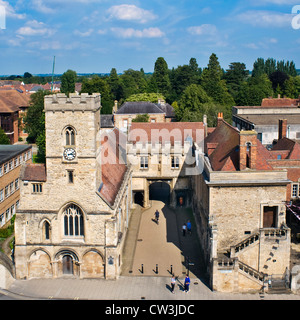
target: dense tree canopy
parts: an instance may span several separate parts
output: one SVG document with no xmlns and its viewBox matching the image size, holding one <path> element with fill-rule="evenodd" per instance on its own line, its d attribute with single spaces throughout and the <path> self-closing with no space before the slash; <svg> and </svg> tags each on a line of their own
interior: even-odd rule
<svg viewBox="0 0 300 320">
<path fill-rule="evenodd" d="M 153 73 L 146 74 L 143 69 L 137 70 L 129 69 L 118 73 L 116 69 L 112 68 L 109 74 L 77 76 L 75 71 L 68 70 L 61 76 L 55 76 L 55 80 L 62 80 L 61 91 L 67 93 L 74 92 L 75 81 L 83 82 L 81 92 L 91 94 L 95 92 L 101 93 L 101 100 L 102 106 L 101 113 L 111 114 L 115 99 L 119 105 L 126 101 L 146 101 L 157 102 L 161 97 L 174 107 L 177 121 L 203 121 L 203 114 L 207 115 L 209 126 L 216 126 L 218 112 L 223 112 L 225 120 L 231 123 L 233 105 L 245 105 L 249 106 L 260 105 L 263 98 L 280 95 L 292 98 L 298 98 L 300 94 L 300 77 L 297 73 L 296 67 L 293 61 L 277 61 L 272 58 L 265 59 L 259 58 L 254 62 L 252 70 L 248 71 L 244 62 L 231 62 L 225 72 L 221 67 L 216 54 L 212 53 L 205 68 L 200 68 L 195 57 L 190 59 L 188 63 L 169 69 L 165 59 L 161 56 L 155 61 Z M 29 135 L 28 140 L 37 143 L 39 147 L 39 154 L 43 156 L 45 151 L 44 115 L 43 108 L 44 95 L 49 93 L 41 91 L 32 95 L 31 107 L 25 119 L 25 128 Z M 10 80 L 24 81 L 24 83 L 44 83 L 52 79 L 48 77 L 36 77 L 27 72 L 22 76 L 9 76 Z M 144 121 L 146 117 L 142 116 L 138 121 Z"/>
</svg>

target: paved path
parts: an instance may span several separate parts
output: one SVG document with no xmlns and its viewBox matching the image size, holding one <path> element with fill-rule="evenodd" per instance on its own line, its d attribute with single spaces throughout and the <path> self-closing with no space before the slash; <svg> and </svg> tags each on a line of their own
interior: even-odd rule
<svg viewBox="0 0 300 320">
<path fill-rule="evenodd" d="M 0 294 L 5 294 L 16 299 L 59 299 L 92 300 L 174 300 L 254 300 L 300 300 L 300 295 L 256 294 L 238 294 L 213 292 L 209 290 L 207 286 L 197 279 L 192 279 L 190 291 L 188 294 L 182 291 L 183 278 L 178 279 L 174 295 L 170 291 L 170 277 L 139 277 L 122 277 L 116 281 L 95 279 L 69 279 L 65 278 L 57 279 L 34 279 L 25 281 L 17 280 L 12 284 L 8 291 L 0 290 Z"/>
<path fill-rule="evenodd" d="M 77 279 L 68 277 L 57 279 L 47 279 L 15 280 L 8 290 L 0 290 L 0 301 L 2 294 L 13 299 L 79 299 L 102 300 L 225 300 L 255 300 L 284 299 L 291 300 L 295 299 L 300 300 L 300 295 L 250 294 L 231 294 L 212 292 L 205 283 L 205 278 L 203 278 L 199 241 L 195 232 L 184 237 L 181 232 L 181 225 L 188 220 L 193 221 L 192 212 L 187 209 L 180 208 L 172 211 L 162 203 L 154 200 L 151 208 L 147 210 L 139 208 L 132 214 L 129 231 L 127 235 L 123 257 L 123 268 L 121 277 L 117 280 L 87 279 Z M 187 294 L 182 290 L 184 278 L 187 271 L 185 262 L 188 255 L 190 263 L 189 269 L 191 280 L 191 291 Z M 173 271 L 178 278 L 174 295 L 170 290 L 170 268 L 172 264 Z M 160 210 L 160 218 L 159 225 L 152 221 L 156 209 Z M 141 264 L 144 264 L 144 274 L 140 273 Z M 158 275 L 153 271 L 158 263 Z"/>
</svg>

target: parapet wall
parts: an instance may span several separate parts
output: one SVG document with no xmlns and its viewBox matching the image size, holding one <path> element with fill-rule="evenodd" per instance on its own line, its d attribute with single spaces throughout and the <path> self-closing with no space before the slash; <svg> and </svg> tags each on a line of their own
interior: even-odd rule
<svg viewBox="0 0 300 320">
<path fill-rule="evenodd" d="M 49 95 L 44 98 L 45 111 L 75 111 L 94 110 L 96 111 L 101 108 L 101 93 L 94 93 L 90 95 L 86 93 L 82 93 L 80 96 L 75 93 L 68 96 L 62 93 L 58 93 L 60 94 Z"/>
</svg>

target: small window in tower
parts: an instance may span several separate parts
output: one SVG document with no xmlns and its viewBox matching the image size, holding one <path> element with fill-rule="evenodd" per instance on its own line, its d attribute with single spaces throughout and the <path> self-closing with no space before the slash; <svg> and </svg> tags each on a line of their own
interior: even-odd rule
<svg viewBox="0 0 300 320">
<path fill-rule="evenodd" d="M 68 146 L 70 145 L 74 146 L 75 144 L 75 132 L 73 128 L 69 127 L 67 127 L 65 131 L 66 145 Z"/>
<path fill-rule="evenodd" d="M 68 183 L 73 184 L 74 182 L 74 175 L 73 170 L 69 170 L 67 171 L 68 179 Z"/>
</svg>

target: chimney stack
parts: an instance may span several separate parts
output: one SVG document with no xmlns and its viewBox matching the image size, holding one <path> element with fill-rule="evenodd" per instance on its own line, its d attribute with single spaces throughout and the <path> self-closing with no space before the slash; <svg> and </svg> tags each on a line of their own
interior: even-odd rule
<svg viewBox="0 0 300 320">
<path fill-rule="evenodd" d="M 244 130 L 240 131 L 240 144 L 239 148 L 240 162 L 240 169 L 241 171 L 247 169 L 247 168 L 252 169 L 256 169 L 257 147 L 257 133 L 254 131 L 242 131 Z"/>
<path fill-rule="evenodd" d="M 286 138 L 287 136 L 287 119 L 280 119 L 279 122 L 279 126 L 278 139 Z"/>
<path fill-rule="evenodd" d="M 203 118 L 204 133 L 204 137 L 207 137 L 208 133 L 207 128 L 207 115 L 204 115 Z"/>
<path fill-rule="evenodd" d="M 223 117 L 223 113 L 218 113 L 217 122 L 217 126 L 218 126 L 222 123 Z"/>
<path fill-rule="evenodd" d="M 116 113 L 118 110 L 118 102 L 116 99 L 114 102 L 113 113 Z"/>
</svg>

